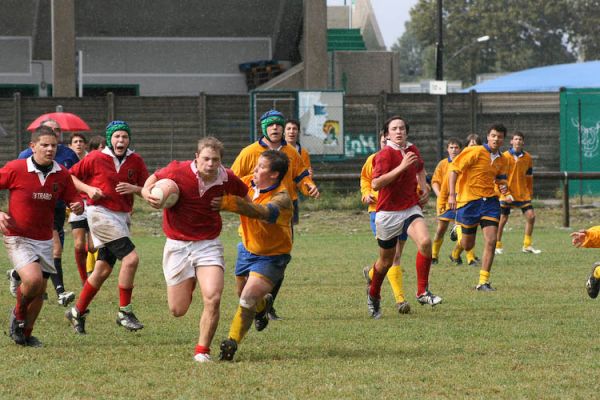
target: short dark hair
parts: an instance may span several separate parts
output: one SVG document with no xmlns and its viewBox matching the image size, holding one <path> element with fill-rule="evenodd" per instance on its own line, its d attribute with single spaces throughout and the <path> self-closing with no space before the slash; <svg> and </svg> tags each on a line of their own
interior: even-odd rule
<svg viewBox="0 0 600 400">
<path fill-rule="evenodd" d="M 409 132 L 409 125 L 407 121 L 403 117 L 396 115 L 394 115 L 386 120 L 384 124 L 383 129 L 384 133 L 387 134 L 389 133 L 389 126 L 392 121 L 396 120 L 400 120 L 404 122 L 406 129 L 407 135 Z"/>
<path fill-rule="evenodd" d="M 466 145 L 468 146 L 471 141 L 475 141 L 478 145 L 482 145 L 482 141 L 479 135 L 475 133 L 471 133 L 467 135 L 466 140 Z"/>
<path fill-rule="evenodd" d="M 44 136 L 51 136 L 55 138 L 56 138 L 56 135 L 53 129 L 49 127 L 44 125 L 41 125 L 33 131 L 31 137 L 31 142 L 33 143 L 37 143 L 43 135 Z"/>
<path fill-rule="evenodd" d="M 517 136 L 522 138 L 524 142 L 524 139 L 525 141 L 524 134 L 520 131 L 516 131 L 512 134 L 512 138 L 513 137 Z"/>
<path fill-rule="evenodd" d="M 99 149 L 101 145 L 105 145 L 106 141 L 105 137 L 98 135 L 96 135 L 91 138 L 88 146 L 90 151 Z"/>
<path fill-rule="evenodd" d="M 301 126 L 299 121 L 295 119 L 287 119 L 284 126 L 288 125 L 286 124 L 291 124 L 296 125 L 296 126 L 299 130 Z"/>
<path fill-rule="evenodd" d="M 286 154 L 280 151 L 274 150 L 268 150 L 261 153 L 261 156 L 268 160 L 270 165 L 270 170 L 279 173 L 278 180 L 281 181 L 287 173 L 289 165 L 289 160 Z"/>
<path fill-rule="evenodd" d="M 503 134 L 505 138 L 507 134 L 507 128 L 501 123 L 493 123 L 488 130 L 488 134 L 493 130 L 495 130 L 500 133 L 504 133 Z"/>
<path fill-rule="evenodd" d="M 81 133 L 77 132 L 72 132 L 69 139 L 69 144 L 72 144 L 74 138 L 78 137 L 82 139 L 85 144 L 88 142 L 86 137 Z"/>
<path fill-rule="evenodd" d="M 454 137 L 452 137 L 447 140 L 447 147 L 452 144 L 458 145 L 461 149 L 463 146 L 463 145 L 459 139 Z"/>
</svg>

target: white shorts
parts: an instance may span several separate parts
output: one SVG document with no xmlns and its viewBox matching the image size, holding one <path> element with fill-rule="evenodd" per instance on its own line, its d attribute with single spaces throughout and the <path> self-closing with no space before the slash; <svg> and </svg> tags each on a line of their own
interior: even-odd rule
<svg viewBox="0 0 600 400">
<path fill-rule="evenodd" d="M 377 239 L 386 241 L 399 236 L 403 233 L 405 221 L 413 215 L 417 215 L 423 217 L 422 210 L 418 205 L 412 206 L 414 207 L 399 211 L 378 211 L 375 218 L 376 234 Z"/>
<path fill-rule="evenodd" d="M 173 286 L 196 276 L 196 268 L 206 266 L 219 266 L 225 271 L 224 253 L 224 249 L 220 239 L 193 241 L 180 241 L 167 238 L 164 248 L 163 257 L 163 271 L 166 282 L 168 286 Z"/>
<path fill-rule="evenodd" d="M 88 223 L 95 248 L 103 248 L 105 244 L 121 238 L 130 236 L 129 224 L 130 218 L 129 213 L 113 211 L 101 206 L 91 206 L 87 206 L 87 213 Z"/>
<path fill-rule="evenodd" d="M 42 267 L 42 271 L 52 274 L 56 274 L 57 272 L 54 266 L 53 257 L 53 240 L 38 240 L 17 236 L 4 236 L 4 243 L 9 257 L 15 270 L 17 271 L 25 266 L 34 262 L 39 262 Z"/>
<path fill-rule="evenodd" d="M 71 223 L 71 222 L 75 222 L 82 221 L 87 219 L 87 204 L 84 200 L 84 210 L 81 215 L 77 215 L 73 212 L 71 211 L 69 214 L 68 222 Z"/>
</svg>

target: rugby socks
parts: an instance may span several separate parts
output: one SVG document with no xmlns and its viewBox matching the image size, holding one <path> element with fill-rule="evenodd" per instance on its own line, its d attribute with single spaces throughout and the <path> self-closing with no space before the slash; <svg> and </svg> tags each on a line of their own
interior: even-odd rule
<svg viewBox="0 0 600 400">
<path fill-rule="evenodd" d="M 434 258 L 438 258 L 440 249 L 443 243 L 443 238 L 442 238 L 438 240 L 434 240 L 432 246 L 432 257 Z"/>
<path fill-rule="evenodd" d="M 372 298 L 376 299 L 380 299 L 381 298 L 380 293 L 382 284 L 386 274 L 382 274 L 375 269 L 374 265 L 372 269 L 373 270 L 373 274 L 371 282 L 369 289 L 369 294 Z"/>
<path fill-rule="evenodd" d="M 200 345 L 196 345 L 195 348 L 195 355 L 198 354 L 202 353 L 203 354 L 210 354 L 210 349 L 211 348 Z"/>
<path fill-rule="evenodd" d="M 273 298 L 273 302 L 274 302 L 280 289 L 281 288 L 284 277 L 282 277 L 273 288 L 271 292 L 271 294 Z"/>
<path fill-rule="evenodd" d="M 532 245 L 532 237 L 529 235 L 524 235 L 523 246 L 524 247 L 528 247 Z"/>
<path fill-rule="evenodd" d="M 97 293 L 99 289 L 92 286 L 89 282 L 87 279 L 80 294 L 80 296 L 76 304 L 76 307 L 79 312 L 82 313 L 86 311 L 89 305 Z"/>
<path fill-rule="evenodd" d="M 125 288 L 119 285 L 119 298 L 120 308 L 128 306 L 131 302 L 133 287 L 129 288 Z"/>
<path fill-rule="evenodd" d="M 249 330 L 256 314 L 255 310 L 245 308 L 238 305 L 236 313 L 232 321 L 228 337 L 234 341 L 239 344 L 242 340 L 245 335 Z"/>
<path fill-rule="evenodd" d="M 489 283 L 490 272 L 482 270 L 480 270 L 479 285 L 483 285 L 484 284 Z"/>
<path fill-rule="evenodd" d="M 400 265 L 394 265 L 388 270 L 387 277 L 395 297 L 397 303 L 405 301 L 403 286 L 403 272 Z M 374 269 L 372 266 L 369 271 L 369 277 L 371 281 L 373 279 Z"/>
<path fill-rule="evenodd" d="M 599 266 L 595 268 L 593 272 L 593 275 L 595 279 L 600 279 L 600 266 Z"/>
<path fill-rule="evenodd" d="M 388 271 L 387 276 L 393 292 L 396 303 L 400 303 L 405 301 L 403 286 L 403 274 L 402 269 L 400 265 L 393 265 Z"/>
<path fill-rule="evenodd" d="M 457 243 L 454 248 L 451 254 L 452 258 L 456 260 L 457 259 L 458 259 L 463 251 L 464 250 L 459 241 L 457 241 Z"/>
<path fill-rule="evenodd" d="M 86 270 L 87 274 L 92 274 L 90 273 L 94 270 L 95 264 L 97 259 L 98 251 L 94 251 L 96 252 L 88 252 L 87 256 L 86 265 Z"/>
<path fill-rule="evenodd" d="M 54 258 L 54 266 L 57 272 L 56 274 L 51 274 L 50 277 L 55 288 L 57 295 L 59 295 L 64 292 L 65 292 L 64 285 L 63 277 L 62 260 L 61 258 Z"/>
<path fill-rule="evenodd" d="M 21 290 L 21 286 L 18 286 L 16 296 L 16 305 L 14 311 L 15 316 L 17 320 L 24 321 L 26 320 L 27 313 L 27 309 L 30 303 L 32 302 L 33 298 L 29 298 L 23 295 Z"/>
<path fill-rule="evenodd" d="M 468 263 L 470 263 L 476 259 L 475 253 L 473 249 L 466 251 L 467 264 Z"/>
<path fill-rule="evenodd" d="M 501 241 L 497 241 L 496 244 L 496 249 L 502 249 L 503 247 L 503 245 Z"/>
<path fill-rule="evenodd" d="M 420 295 L 427 291 L 429 274 L 431 263 L 431 258 L 425 256 L 419 252 L 417 252 L 416 261 L 417 285 L 417 295 Z"/>
<path fill-rule="evenodd" d="M 87 253 L 86 249 L 80 250 L 75 249 L 74 254 L 77 267 L 82 285 L 84 284 L 87 279 L 86 261 L 87 259 Z"/>
</svg>

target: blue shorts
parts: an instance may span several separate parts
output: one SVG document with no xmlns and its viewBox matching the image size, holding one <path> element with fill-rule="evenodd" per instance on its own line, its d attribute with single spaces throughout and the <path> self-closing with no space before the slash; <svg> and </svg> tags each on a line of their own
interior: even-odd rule
<svg viewBox="0 0 600 400">
<path fill-rule="evenodd" d="M 504 201 L 500 201 L 501 211 L 502 215 L 510 215 L 510 212 L 512 208 L 516 208 L 521 209 L 522 213 L 524 213 L 529 210 L 533 208 L 530 200 L 528 201 L 515 201 L 511 203 L 506 202 Z"/>
<path fill-rule="evenodd" d="M 376 226 L 375 224 L 376 212 L 369 212 L 370 216 L 370 226 L 373 234 L 376 236 Z M 409 224 L 405 224 L 405 225 L 401 233 L 398 237 L 398 240 L 402 241 L 406 241 L 408 238 L 407 229 Z"/>
<path fill-rule="evenodd" d="M 471 201 L 462 207 L 456 210 L 456 220 L 462 227 L 469 228 L 476 227 L 483 220 L 498 222 L 500 217 L 500 204 L 497 197 L 492 197 L 488 198 L 483 198 Z"/>
<path fill-rule="evenodd" d="M 257 273 L 267 278 L 273 283 L 279 282 L 283 277 L 287 264 L 291 261 L 291 256 L 287 254 L 272 256 L 262 256 L 251 253 L 244 247 L 242 243 L 238 243 L 238 255 L 235 267 L 235 276 L 247 276 L 251 273 Z"/>
<path fill-rule="evenodd" d="M 456 218 L 456 210 L 447 210 L 436 218 L 440 219 L 438 220 L 449 221 L 454 221 Z"/>
</svg>

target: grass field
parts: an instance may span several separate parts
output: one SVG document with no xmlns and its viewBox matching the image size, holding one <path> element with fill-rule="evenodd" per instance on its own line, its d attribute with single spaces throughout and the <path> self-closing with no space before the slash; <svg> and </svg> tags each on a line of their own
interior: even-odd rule
<svg viewBox="0 0 600 400">
<path fill-rule="evenodd" d="M 478 278 L 478 268 L 451 266 L 446 260 L 452 243 L 446 238 L 440 264 L 432 267 L 430 288 L 445 299 L 437 308 L 421 307 L 415 301 L 414 245 L 408 244 L 404 257 L 405 285 L 413 311 L 410 315 L 396 315 L 389 284 L 383 283 L 383 319 L 368 319 L 361 267 L 374 261 L 377 247 L 368 227 L 368 215 L 362 211 L 303 211 L 290 266 L 276 307 L 285 320 L 275 321 L 262 333 L 252 330 L 240 347 L 234 363 L 195 364 L 192 360 L 201 305 L 196 299 L 187 316 L 177 319 L 169 315 L 161 266 L 163 240 L 159 216 L 138 208 L 134 216 L 134 237 L 141 259 L 134 294 L 135 311 L 146 327 L 138 333 L 128 333 L 114 323 L 118 300 L 115 276 L 110 277 L 93 303 L 87 322 L 88 336 L 76 336 L 64 318 L 64 308 L 57 305 L 52 288 L 34 332 L 46 345 L 40 349 L 16 347 L 6 335 L 0 341 L 1 367 L 0 398 L 167 399 L 264 399 L 531 398 L 540 399 L 595 398 L 600 388 L 600 300 L 590 300 L 583 287 L 593 261 L 600 260 L 599 250 L 576 250 L 569 245 L 568 231 L 560 228 L 560 210 L 538 208 L 538 222 L 533 241 L 544 252 L 538 256 L 520 253 L 523 219 L 514 213 L 504 238 L 506 254 L 496 257 L 491 279 L 498 292 L 481 294 L 473 290 Z M 237 304 L 232 275 L 235 258 L 236 218 L 228 215 L 222 236 L 228 265 L 220 325 L 212 349 L 216 359 L 219 343 L 226 335 Z M 68 239 L 64 258 L 67 288 L 80 290 L 73 261 L 72 242 Z M 8 331 L 7 316 L 14 303 L 5 280 L 0 287 L 1 331 Z M 598 223 L 598 213 L 593 210 L 573 211 L 573 228 L 582 228 Z M 1 272 L 9 267 L 3 247 L 0 251 Z M 428 220 L 432 230 L 435 223 L 430 214 Z"/>
</svg>

